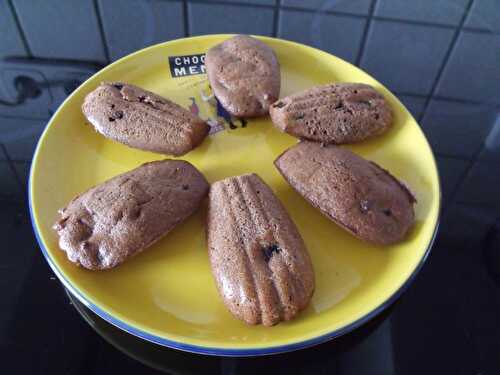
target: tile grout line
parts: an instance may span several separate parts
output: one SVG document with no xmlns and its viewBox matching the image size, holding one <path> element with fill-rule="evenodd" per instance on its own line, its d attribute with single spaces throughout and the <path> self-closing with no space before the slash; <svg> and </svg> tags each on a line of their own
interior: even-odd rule
<svg viewBox="0 0 500 375">
<path fill-rule="evenodd" d="M 274 12 L 273 17 L 273 25 L 272 36 L 276 38 L 278 34 L 279 27 L 280 21 L 280 12 L 281 0 L 275 0 Z"/>
<path fill-rule="evenodd" d="M 24 47 L 28 56 L 29 57 L 33 57 L 33 55 L 26 36 L 23 28 L 22 27 L 19 17 L 15 8 L 12 2 L 12 0 L 8 0 L 7 3 L 10 9 L 15 23 L 22 41 Z"/>
<path fill-rule="evenodd" d="M 184 35 L 185 37 L 189 37 L 190 35 L 190 26 L 188 12 L 188 2 L 187 0 L 183 0 L 182 3 L 183 12 L 184 30 Z"/>
<path fill-rule="evenodd" d="M 374 13 L 376 5 L 377 5 L 377 0 L 372 0 L 369 10 L 368 18 L 366 19 L 366 23 L 363 31 L 363 35 L 361 43 L 359 47 L 358 55 L 357 56 L 355 61 L 355 65 L 359 67 L 364 53 L 367 41 L 368 35 L 370 31 Z"/>
<path fill-rule="evenodd" d="M 276 5 L 271 5 L 265 4 L 237 2 L 230 1 L 212 0 L 208 1 L 198 0 L 188 0 L 192 3 L 195 3 L 219 5 L 227 5 L 244 7 L 263 8 L 270 9 L 274 9 Z"/>
<path fill-rule="evenodd" d="M 97 0 L 93 0 L 94 9 L 96 16 L 99 32 L 103 46 L 105 57 L 107 61 L 108 65 L 111 61 L 109 49 L 107 42 L 106 37 L 104 30 L 101 14 Z"/>
<path fill-rule="evenodd" d="M 422 121 L 428 109 L 431 99 L 436 93 L 437 88 L 445 69 L 452 54 L 456 46 L 460 33 L 468 15 L 474 1 L 475 0 L 470 0 L 464 10 L 464 12 L 460 21 L 456 28 L 451 41 L 448 49 L 446 52 L 442 62 L 432 86 L 428 96 L 424 104 L 421 114 L 418 119 L 419 124 Z"/>
<path fill-rule="evenodd" d="M 19 188 L 23 198 L 25 197 L 27 192 L 27 188 L 24 185 L 15 167 L 14 163 L 10 157 L 4 144 L 0 142 L 0 147 L 2 151 L 12 173 L 13 173 L 17 183 L 18 187 Z"/>
<path fill-rule="evenodd" d="M 455 185 L 451 194 L 450 193 L 449 203 L 451 203 L 447 206 L 451 206 L 454 203 L 455 199 L 458 194 L 460 188 L 470 173 L 473 167 L 476 163 L 478 160 L 482 150 L 483 150 L 483 144 L 481 144 L 476 151 L 475 151 L 473 156 L 469 160 L 469 162 L 467 166 Z M 443 216 L 445 213 L 445 209 L 443 209 Z"/>
</svg>

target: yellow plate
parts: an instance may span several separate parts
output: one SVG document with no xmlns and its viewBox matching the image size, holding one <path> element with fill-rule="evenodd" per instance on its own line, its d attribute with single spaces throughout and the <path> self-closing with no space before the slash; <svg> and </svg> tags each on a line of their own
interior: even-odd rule
<svg viewBox="0 0 500 375">
<path fill-rule="evenodd" d="M 30 206 L 34 228 L 43 252 L 57 276 L 70 291 L 99 316 L 132 334 L 159 344 L 193 352 L 218 355 L 257 355 L 283 352 L 316 344 L 350 331 L 372 317 L 397 298 L 424 262 L 436 233 L 440 206 L 440 190 L 437 170 L 431 149 L 416 122 L 397 98 L 373 78 L 345 61 L 321 51 L 292 42 L 269 38 L 261 38 L 276 51 L 281 66 L 282 82 L 281 97 L 319 84 L 347 81 L 370 83 L 387 98 L 394 111 L 394 128 L 381 137 L 348 147 L 359 154 L 378 163 L 406 182 L 417 195 L 416 224 L 406 241 L 398 245 L 384 248 L 371 246 L 355 238 L 327 219 L 291 189 L 274 168 L 272 160 L 297 140 L 273 128 L 269 118 L 251 119 L 244 128 L 239 120 L 234 120 L 235 129 L 231 129 L 210 100 L 204 101 L 208 87 L 205 73 L 172 78 L 168 57 L 202 54 L 210 47 L 226 39 L 229 35 L 213 35 L 171 41 L 136 52 L 108 66 L 81 85 L 63 104 L 51 119 L 40 140 L 33 161 L 30 179 Z M 162 156 L 129 148 L 106 139 L 97 133 L 85 121 L 80 109 L 84 97 L 101 82 L 118 80 L 131 83 L 165 96 L 211 121 L 215 129 L 225 123 L 225 129 L 209 136 L 201 146 L 184 157 L 202 171 L 210 182 L 241 173 L 256 172 L 273 188 L 298 226 L 311 255 L 316 275 L 316 290 L 310 306 L 294 320 L 274 327 L 248 326 L 231 316 L 220 299 L 210 272 L 204 231 L 205 207 L 150 249 L 115 269 L 103 272 L 91 272 L 74 266 L 58 248 L 56 234 L 50 229 L 57 217 L 57 209 L 65 205 L 75 195 L 104 180 Z M 195 59 L 171 58 L 170 62 L 178 74 L 199 73 L 202 69 Z"/>
</svg>

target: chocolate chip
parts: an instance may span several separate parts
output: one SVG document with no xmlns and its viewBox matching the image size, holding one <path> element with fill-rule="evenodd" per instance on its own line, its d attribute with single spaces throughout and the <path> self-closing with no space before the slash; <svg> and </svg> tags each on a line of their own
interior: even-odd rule
<svg viewBox="0 0 500 375">
<path fill-rule="evenodd" d="M 115 105 L 113 104 L 111 104 L 111 109 L 114 109 L 115 107 Z"/>
<path fill-rule="evenodd" d="M 141 215 L 142 209 L 139 205 L 138 207 L 135 207 L 130 213 L 130 219 L 134 220 L 138 219 Z"/>
<path fill-rule="evenodd" d="M 66 217 L 59 220 L 54 227 L 57 231 L 64 229 L 66 227 L 66 223 L 69 218 L 70 217 Z"/>
<path fill-rule="evenodd" d="M 286 104 L 283 102 L 278 102 L 274 104 L 273 107 L 277 108 L 281 108 L 285 106 Z"/>
<path fill-rule="evenodd" d="M 295 118 L 295 120 L 299 120 L 304 118 L 306 116 L 303 114 L 298 114 Z"/>
<path fill-rule="evenodd" d="M 344 103 L 340 102 L 334 107 L 334 110 L 342 109 L 343 108 L 343 104 Z"/>
<path fill-rule="evenodd" d="M 103 264 L 105 260 L 103 256 L 100 251 L 96 251 L 95 258 L 96 263 L 99 264 Z"/>
<path fill-rule="evenodd" d="M 142 95 L 138 97 L 139 101 L 142 102 L 147 98 L 143 95 Z"/>
<path fill-rule="evenodd" d="M 123 87 L 123 85 L 119 84 L 113 84 L 113 88 L 114 87 L 119 90 L 121 90 Z"/>
<path fill-rule="evenodd" d="M 383 213 L 387 216 L 391 216 L 392 212 L 389 208 L 385 209 L 384 208 Z"/>
<path fill-rule="evenodd" d="M 187 185 L 182 185 L 182 189 L 184 190 L 188 190 L 189 188 L 189 186 Z"/>
<path fill-rule="evenodd" d="M 123 111 L 119 110 L 115 111 L 114 111 L 108 119 L 111 123 L 112 122 L 118 119 L 122 119 L 124 115 Z"/>
<path fill-rule="evenodd" d="M 380 118 L 379 114 L 375 114 L 374 118 L 377 120 Z"/>
<path fill-rule="evenodd" d="M 85 241 L 81 243 L 81 249 L 85 251 L 89 251 L 91 248 L 91 246 L 89 242 L 87 241 Z"/>
<path fill-rule="evenodd" d="M 362 213 L 365 213 L 369 211 L 370 209 L 371 204 L 370 203 L 368 200 L 361 200 L 360 203 L 360 209 Z"/>
<path fill-rule="evenodd" d="M 278 253 L 281 252 L 281 248 L 277 245 L 276 244 L 272 244 L 262 249 L 263 251 L 264 258 L 266 262 L 270 262 L 269 261 L 273 255 Z"/>
</svg>

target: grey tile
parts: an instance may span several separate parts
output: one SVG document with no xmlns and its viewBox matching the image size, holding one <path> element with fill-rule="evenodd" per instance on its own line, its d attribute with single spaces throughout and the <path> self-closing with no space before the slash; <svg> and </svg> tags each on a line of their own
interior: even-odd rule
<svg viewBox="0 0 500 375">
<path fill-rule="evenodd" d="M 10 158 L 14 160 L 22 161 L 31 160 L 38 140 L 47 122 L 43 120 L 31 120 L 15 118 L 4 118 L 0 117 L 0 121 L 2 129 L 0 133 L 0 140 L 5 146 Z"/>
<path fill-rule="evenodd" d="M 14 4 L 30 48 L 34 56 L 39 57 L 100 61 L 105 62 L 106 58 L 98 25 L 95 9 L 92 0 L 70 1 L 47 0 L 43 1 L 16 0 Z"/>
<path fill-rule="evenodd" d="M 492 164 L 487 162 L 477 161 L 468 174 L 463 184 L 461 185 L 457 194 L 457 202 L 483 206 L 493 208 L 500 210 L 500 196 L 498 188 L 500 185 L 500 173 L 498 173 L 500 166 L 497 164 Z"/>
<path fill-rule="evenodd" d="M 7 1 L 0 1 L 0 57 L 9 56 L 26 56 L 26 51 L 24 46 L 18 29 L 13 17 L 13 15 Z"/>
<path fill-rule="evenodd" d="M 321 49 L 331 53 L 351 62 L 354 62 L 359 50 L 366 20 L 358 18 L 354 18 L 338 16 L 331 14 L 307 13 L 291 10 L 280 10 L 279 21 L 278 35 L 283 38 L 310 45 Z"/>
<path fill-rule="evenodd" d="M 104 32 L 109 50 L 110 58 L 114 60 L 144 47 L 169 40 L 179 38 L 184 36 L 183 7 L 181 2 L 174 2 L 158 0 L 141 1 L 135 0 L 123 0 L 118 2 L 114 2 L 106 0 L 99 0 L 100 13 L 102 17 Z"/>
<path fill-rule="evenodd" d="M 328 11 L 336 11 L 355 14 L 363 15 L 367 15 L 369 11 L 372 0 L 306 0 L 308 1 L 300 0 L 283 0 L 281 4 L 284 6 L 290 6 L 298 8 L 317 10 Z"/>
<path fill-rule="evenodd" d="M 442 96 L 477 101 L 500 103 L 499 89 L 500 85 L 500 35 L 469 32 L 462 32 L 459 36 L 457 43 L 444 70 L 442 77 L 437 88 L 437 93 Z"/>
<path fill-rule="evenodd" d="M 479 105 L 466 104 L 433 99 L 430 103 L 426 113 L 422 121 L 423 129 L 427 136 L 431 144 L 434 151 L 446 155 L 467 158 L 471 158 L 481 148 L 482 144 L 494 123 L 496 118 L 496 111 L 492 108 Z"/>
<path fill-rule="evenodd" d="M 375 20 L 370 28 L 361 66 L 394 91 L 404 92 L 428 95 L 453 37 L 453 30 L 408 24 L 404 24 Z"/>
<path fill-rule="evenodd" d="M 458 25 L 464 13 L 468 0 L 424 0 L 412 1 L 390 0 L 377 0 L 374 14 L 377 16 L 394 18 L 403 20 L 420 21 L 442 24 L 453 25 Z"/>
<path fill-rule="evenodd" d="M 437 156 L 437 161 L 440 177 L 441 186 L 442 192 L 442 201 L 444 205 L 450 202 L 451 197 L 457 185 L 460 181 L 464 174 L 469 164 L 469 162 L 465 160 Z"/>
<path fill-rule="evenodd" d="M 498 110 L 496 115 L 496 119 L 489 133 L 486 137 L 484 147 L 479 157 L 481 160 L 498 162 L 500 165 L 500 110 Z"/>
<path fill-rule="evenodd" d="M 0 200 L 8 200 L 18 198 L 22 195 L 22 191 L 14 173 L 9 165 L 8 161 L 0 161 Z"/>
<path fill-rule="evenodd" d="M 405 95 L 397 95 L 401 102 L 403 103 L 413 116 L 414 118 L 418 120 L 424 108 L 425 102 L 425 98 Z"/>
<path fill-rule="evenodd" d="M 500 2 L 497 0 L 474 0 L 470 11 L 465 23 L 465 26 L 470 27 L 496 32 L 500 32 Z"/>
<path fill-rule="evenodd" d="M 240 33 L 247 34 L 268 35 L 272 35 L 274 16 L 274 10 L 270 8 L 263 8 L 223 4 L 188 3 L 188 13 L 190 25 L 190 33 L 193 35 L 223 33 Z"/>
</svg>

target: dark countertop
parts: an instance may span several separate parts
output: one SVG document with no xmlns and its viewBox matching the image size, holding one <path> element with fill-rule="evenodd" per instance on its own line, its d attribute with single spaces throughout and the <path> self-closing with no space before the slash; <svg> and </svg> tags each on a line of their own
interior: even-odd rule
<svg viewBox="0 0 500 375">
<path fill-rule="evenodd" d="M 429 373 L 464 374 L 496 374 L 500 366 L 498 347 L 500 332 L 498 318 L 500 311 L 500 269 L 492 266 L 499 263 L 500 226 L 491 231 L 487 221 L 474 220 L 471 215 L 452 213 L 444 220 L 438 239 L 425 266 L 412 285 L 394 305 L 378 317 L 350 334 L 325 344 L 293 353 L 261 358 L 248 359 L 204 357 L 161 348 L 140 341 L 107 324 L 80 304 L 70 298 L 52 273 L 38 248 L 32 233 L 26 208 L 23 203 L 4 203 L 1 213 L 1 229 L 10 246 L 4 248 L 4 261 L 2 265 L 2 304 L 0 326 L 1 367 L 9 373 L 28 374 L 97 374 L 126 372 L 141 373 L 156 373 L 129 356 L 137 356 L 153 365 L 168 369 L 173 373 L 197 373 L 204 372 L 230 374 L 237 373 L 274 372 L 287 367 L 287 373 L 325 373 L 352 374 L 416 374 Z M 452 223 L 457 220 L 470 229 L 467 237 L 457 239 Z M 128 355 L 117 349 L 115 345 L 125 347 Z M 78 310 L 83 311 L 87 321 L 83 319 Z M 481 238 L 473 236 L 482 232 Z"/>
<path fill-rule="evenodd" d="M 289 374 L 500 374 L 500 193 L 500 3 L 493 0 L 465 0 L 406 2 L 399 0 L 308 1 L 282 0 L 222 0 L 122 1 L 111 4 L 100 0 L 80 1 L 77 6 L 45 1 L 43 6 L 23 0 L 0 1 L 0 24 L 8 31 L 0 33 L 0 234 L 4 240 L 1 259 L 0 364 L 1 374 L 156 374 L 158 367 L 175 374 L 203 373 L 244 374 L 285 372 Z M 150 44 L 178 37 L 215 32 L 255 33 L 281 37 L 316 46 L 360 66 L 390 88 L 416 117 L 433 147 L 438 163 L 443 191 L 443 210 L 439 234 L 425 266 L 405 293 L 384 313 L 350 334 L 318 346 L 289 354 L 247 359 L 205 357 L 162 348 L 140 341 L 106 323 L 68 296 L 43 257 L 32 232 L 27 205 L 27 178 L 34 147 L 52 112 L 79 83 L 100 68 L 126 54 Z M 31 77 L 37 84 L 27 97 L 17 97 L 17 77 Z M 71 19 L 79 19 L 78 27 L 73 27 Z"/>
</svg>

